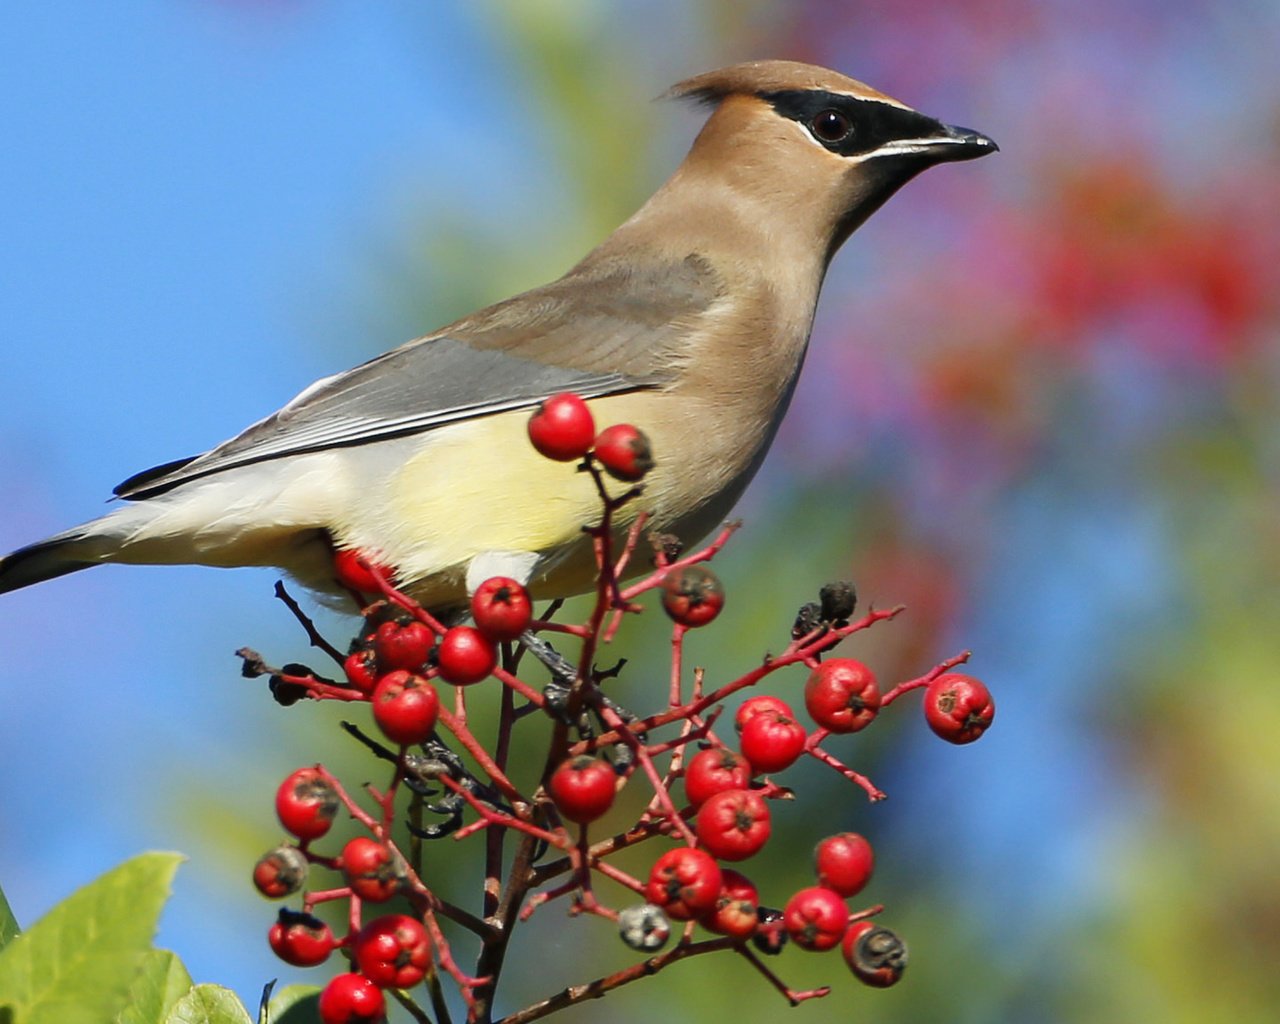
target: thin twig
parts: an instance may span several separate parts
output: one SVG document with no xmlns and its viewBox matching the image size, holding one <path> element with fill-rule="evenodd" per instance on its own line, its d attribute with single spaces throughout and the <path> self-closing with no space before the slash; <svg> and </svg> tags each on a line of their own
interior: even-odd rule
<svg viewBox="0 0 1280 1024">
<path fill-rule="evenodd" d="M 639 979 L 653 975 L 680 960 L 733 947 L 737 940 L 730 938 L 718 938 L 698 943 L 680 943 L 667 952 L 649 958 L 615 973 L 581 985 L 571 986 L 554 995 L 500 1019 L 496 1024 L 527 1024 L 567 1007 L 592 999 L 599 998 L 614 990 Z"/>
<path fill-rule="evenodd" d="M 277 581 L 275 585 L 275 596 L 282 601 L 302 626 L 307 634 L 311 646 L 321 649 L 340 665 L 344 663 L 345 657 L 319 633 L 311 619 L 303 612 L 298 604 L 287 591 L 282 581 Z"/>
</svg>

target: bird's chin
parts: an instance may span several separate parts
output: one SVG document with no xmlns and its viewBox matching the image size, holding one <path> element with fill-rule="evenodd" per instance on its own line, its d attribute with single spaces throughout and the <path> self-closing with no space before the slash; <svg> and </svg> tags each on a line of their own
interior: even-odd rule
<svg viewBox="0 0 1280 1024">
<path fill-rule="evenodd" d="M 903 186 L 928 167 L 928 163 L 897 162 L 894 158 L 886 158 L 882 165 L 878 159 L 875 163 L 874 174 L 863 173 L 859 178 L 857 192 L 850 196 L 845 205 L 846 212 L 834 222 L 831 240 L 825 258 L 830 260 L 853 232 L 863 224 L 877 211 Z"/>
</svg>

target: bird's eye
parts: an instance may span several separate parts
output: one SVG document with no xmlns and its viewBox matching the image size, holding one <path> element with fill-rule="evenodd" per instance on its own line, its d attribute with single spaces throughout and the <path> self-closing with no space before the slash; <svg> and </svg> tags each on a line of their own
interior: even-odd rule
<svg viewBox="0 0 1280 1024">
<path fill-rule="evenodd" d="M 828 109 L 820 112 L 814 116 L 810 122 L 809 127 L 813 135 L 821 142 L 831 144 L 842 142 L 852 134 L 853 126 L 849 118 L 838 110 Z"/>
</svg>

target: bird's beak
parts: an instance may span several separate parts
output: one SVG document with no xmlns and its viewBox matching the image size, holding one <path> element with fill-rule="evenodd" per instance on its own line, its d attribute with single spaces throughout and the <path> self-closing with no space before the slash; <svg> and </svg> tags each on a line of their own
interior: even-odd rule
<svg viewBox="0 0 1280 1024">
<path fill-rule="evenodd" d="M 919 140 L 920 151 L 936 162 L 944 162 L 970 160 L 998 151 L 1000 147 L 989 137 L 971 129 L 938 123 L 939 132 L 932 137 Z"/>
<path fill-rule="evenodd" d="M 915 172 L 938 163 L 975 159 L 998 150 L 996 143 L 988 137 L 971 129 L 947 125 L 930 117 L 911 112 L 902 118 L 900 132 L 870 152 L 867 157 L 874 160 L 886 158 L 892 161 L 902 161 Z"/>
</svg>

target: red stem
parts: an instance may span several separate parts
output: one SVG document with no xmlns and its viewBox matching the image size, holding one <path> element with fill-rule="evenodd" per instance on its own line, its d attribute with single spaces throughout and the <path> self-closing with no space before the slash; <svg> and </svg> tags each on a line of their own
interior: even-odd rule
<svg viewBox="0 0 1280 1024">
<path fill-rule="evenodd" d="M 878 802 L 886 799 L 887 794 L 874 785 L 869 778 L 849 767 L 823 749 L 819 745 L 829 734 L 828 730 L 819 728 L 806 739 L 805 752 L 822 763 L 828 766 L 864 790 L 872 802 Z"/>
<path fill-rule="evenodd" d="M 881 698 L 881 708 L 887 706 L 905 693 L 920 687 L 926 686 L 939 676 L 960 664 L 966 663 L 971 656 L 971 651 L 966 650 L 940 663 L 924 675 L 902 683 L 892 689 Z"/>
<path fill-rule="evenodd" d="M 469 753 L 493 783 L 509 800 L 518 805 L 528 805 L 529 800 L 519 792 L 463 722 L 442 707 L 439 712 L 439 719 Z"/>
</svg>

